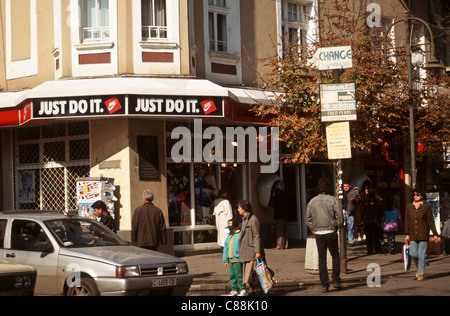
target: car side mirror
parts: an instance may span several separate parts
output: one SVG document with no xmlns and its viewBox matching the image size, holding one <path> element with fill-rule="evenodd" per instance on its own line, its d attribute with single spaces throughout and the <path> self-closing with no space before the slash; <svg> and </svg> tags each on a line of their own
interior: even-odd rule
<svg viewBox="0 0 450 316">
<path fill-rule="evenodd" d="M 43 242 L 36 242 L 35 248 L 37 252 L 48 253 L 46 254 L 53 252 L 53 247 L 49 241 L 45 241 Z"/>
</svg>

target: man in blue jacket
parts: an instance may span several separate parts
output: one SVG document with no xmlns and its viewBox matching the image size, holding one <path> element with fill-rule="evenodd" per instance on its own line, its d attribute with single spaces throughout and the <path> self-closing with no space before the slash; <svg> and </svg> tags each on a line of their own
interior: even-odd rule
<svg viewBox="0 0 450 316">
<path fill-rule="evenodd" d="M 247 296 L 246 288 L 243 282 L 242 269 L 241 264 L 239 261 L 239 239 L 240 231 L 238 222 L 235 220 L 228 220 L 228 228 L 230 233 L 225 241 L 223 251 L 223 262 L 225 263 L 225 267 L 229 268 L 230 282 L 232 290 L 228 296 Z"/>
</svg>

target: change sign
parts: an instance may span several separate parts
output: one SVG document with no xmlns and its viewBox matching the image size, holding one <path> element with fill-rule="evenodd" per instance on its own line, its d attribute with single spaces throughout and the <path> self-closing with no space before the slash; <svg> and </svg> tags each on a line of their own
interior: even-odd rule
<svg viewBox="0 0 450 316">
<path fill-rule="evenodd" d="M 356 110 L 355 83 L 341 83 L 339 84 L 321 84 L 320 87 L 321 113 L 321 118 L 322 122 L 345 121 L 357 120 Z"/>
<path fill-rule="evenodd" d="M 335 47 L 322 47 L 317 50 L 312 59 L 312 62 L 316 65 L 319 70 L 325 70 L 344 69 L 353 67 L 352 60 L 352 53 L 351 46 L 337 46 Z"/>
</svg>

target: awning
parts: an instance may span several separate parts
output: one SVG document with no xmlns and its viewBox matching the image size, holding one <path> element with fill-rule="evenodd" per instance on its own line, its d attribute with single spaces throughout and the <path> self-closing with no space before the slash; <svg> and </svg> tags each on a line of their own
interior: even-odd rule
<svg viewBox="0 0 450 316">
<path fill-rule="evenodd" d="M 223 98 L 230 96 L 227 89 L 208 80 L 168 78 L 150 78 L 128 77 L 121 78 L 70 79 L 46 82 L 32 89 L 16 92 L 0 93 L 0 127 L 18 126 L 30 120 L 45 119 L 88 117 L 127 116 L 185 116 L 196 117 L 200 116 L 223 117 L 224 113 Z M 28 115 L 27 120 L 19 119 L 25 110 Z M 32 106 L 32 116 L 28 113 Z"/>
</svg>

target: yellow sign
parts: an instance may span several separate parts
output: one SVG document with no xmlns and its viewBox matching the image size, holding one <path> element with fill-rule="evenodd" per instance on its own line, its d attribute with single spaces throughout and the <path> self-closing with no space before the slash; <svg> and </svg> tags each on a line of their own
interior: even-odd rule
<svg viewBox="0 0 450 316">
<path fill-rule="evenodd" d="M 350 129 L 349 122 L 340 122 L 338 123 L 334 123 L 327 126 L 326 131 L 327 140 L 328 156 L 329 159 L 344 159 L 351 158 Z"/>
</svg>

